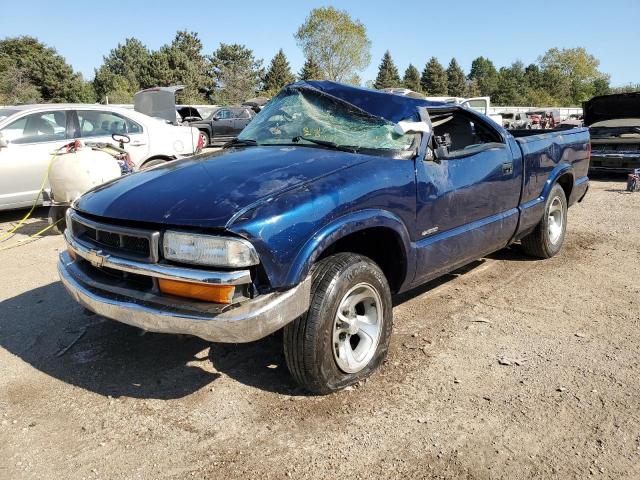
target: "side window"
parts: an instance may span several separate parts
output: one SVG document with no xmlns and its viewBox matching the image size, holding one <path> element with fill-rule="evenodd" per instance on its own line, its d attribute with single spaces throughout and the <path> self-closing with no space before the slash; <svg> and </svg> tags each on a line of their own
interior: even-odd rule
<svg viewBox="0 0 640 480">
<path fill-rule="evenodd" d="M 237 118 L 242 119 L 247 119 L 251 118 L 251 116 L 248 110 L 246 109 L 242 110 L 237 112 Z"/>
<path fill-rule="evenodd" d="M 216 112 L 215 117 L 219 119 L 227 119 L 231 118 L 231 113 L 229 110 L 225 109 L 223 110 L 218 110 L 220 111 Z"/>
<path fill-rule="evenodd" d="M 52 112 L 41 112 L 28 115 L 13 122 L 3 129 L 1 133 L 4 138 L 11 143 L 18 144 L 38 143 L 62 140 L 66 139 L 66 129 L 67 115 L 65 111 L 54 111 Z"/>
<path fill-rule="evenodd" d="M 138 124 L 126 118 L 112 112 L 93 110 L 79 110 L 77 113 L 82 138 L 86 138 L 102 136 L 110 136 L 115 133 L 121 134 L 134 133 L 139 133 L 143 130 Z"/>
<path fill-rule="evenodd" d="M 432 115 L 431 119 L 433 127 L 435 147 L 446 147 L 449 156 L 456 156 L 463 155 L 472 150 L 476 150 L 488 144 L 503 143 L 497 132 L 476 119 L 462 113 L 463 112 L 452 112 Z"/>
</svg>

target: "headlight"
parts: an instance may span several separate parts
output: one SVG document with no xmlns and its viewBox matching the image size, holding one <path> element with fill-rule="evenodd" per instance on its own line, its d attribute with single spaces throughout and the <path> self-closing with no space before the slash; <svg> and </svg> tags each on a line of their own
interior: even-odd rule
<svg viewBox="0 0 640 480">
<path fill-rule="evenodd" d="M 227 237 L 220 237 L 209 235 L 194 234 L 181 232 L 168 231 L 164 233 L 163 246 L 163 252 L 166 259 L 180 262 L 203 265 L 225 267 L 245 267 L 259 263 L 257 253 L 251 244 L 245 240 Z"/>
</svg>

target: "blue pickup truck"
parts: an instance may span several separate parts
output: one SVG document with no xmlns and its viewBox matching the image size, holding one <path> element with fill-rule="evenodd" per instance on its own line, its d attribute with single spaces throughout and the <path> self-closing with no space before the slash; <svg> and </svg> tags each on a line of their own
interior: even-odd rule
<svg viewBox="0 0 640 480">
<path fill-rule="evenodd" d="M 590 144 L 588 129 L 582 128 L 538 134 L 530 130 L 511 133 L 471 109 L 328 82 L 298 82 L 285 87 L 223 151 L 204 158 L 185 159 L 120 178 L 84 194 L 67 213 L 67 250 L 60 255 L 59 274 L 68 291 L 83 306 L 106 317 L 154 332 L 190 334 L 215 342 L 251 342 L 283 329 L 284 354 L 294 380 L 312 392 L 328 393 L 362 380 L 376 370 L 386 358 L 392 327 L 392 297 L 518 241 L 526 253 L 545 259 L 558 253 L 565 239 L 568 208 L 587 193 Z"/>
</svg>

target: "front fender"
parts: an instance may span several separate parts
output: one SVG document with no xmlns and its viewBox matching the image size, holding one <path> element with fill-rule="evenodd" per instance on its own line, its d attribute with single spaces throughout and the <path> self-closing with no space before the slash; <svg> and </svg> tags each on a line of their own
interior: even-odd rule
<svg viewBox="0 0 640 480">
<path fill-rule="evenodd" d="M 367 229 L 381 227 L 393 230 L 401 239 L 407 261 L 407 272 L 402 286 L 412 280 L 415 272 L 415 260 L 410 238 L 407 228 L 400 218 L 388 211 L 379 209 L 369 209 L 347 214 L 336 219 L 319 230 L 306 242 L 294 260 L 286 278 L 286 284 L 295 285 L 302 281 L 308 274 L 313 264 L 324 251 L 331 245 L 342 238 L 350 234 Z"/>
</svg>

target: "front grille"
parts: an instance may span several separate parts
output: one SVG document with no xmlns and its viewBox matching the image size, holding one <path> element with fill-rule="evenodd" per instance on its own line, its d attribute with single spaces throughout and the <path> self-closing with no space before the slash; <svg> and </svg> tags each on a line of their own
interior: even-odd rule
<svg viewBox="0 0 640 480">
<path fill-rule="evenodd" d="M 616 144 L 592 144 L 592 150 L 598 152 L 640 152 L 640 144 L 632 144 L 618 143 Z"/>
<path fill-rule="evenodd" d="M 124 258 L 147 262 L 158 262 L 158 244 L 159 232 L 135 229 L 102 223 L 87 219 L 74 212 L 71 216 L 71 231 L 74 237 L 83 244 L 101 249 L 116 256 Z"/>
</svg>

